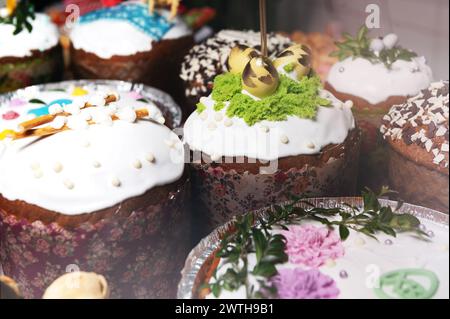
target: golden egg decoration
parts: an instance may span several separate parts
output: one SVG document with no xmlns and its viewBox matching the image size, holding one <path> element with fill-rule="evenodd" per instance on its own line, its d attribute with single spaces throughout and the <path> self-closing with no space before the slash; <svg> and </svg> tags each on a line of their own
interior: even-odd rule
<svg viewBox="0 0 450 319">
<path fill-rule="evenodd" d="M 311 49 L 307 46 L 303 44 L 296 44 L 286 49 L 280 53 L 274 61 L 274 65 L 277 69 L 281 67 L 283 68 L 288 67 L 292 70 L 288 72 L 295 72 L 298 81 L 304 76 L 307 76 L 311 70 Z"/>
<path fill-rule="evenodd" d="M 269 58 L 261 56 L 257 56 L 252 58 L 246 65 L 242 75 L 242 82 L 243 88 L 251 94 L 257 97 L 262 98 L 272 95 L 277 89 L 279 84 L 279 75 L 271 60 Z"/>
<path fill-rule="evenodd" d="M 228 58 L 228 62 L 227 63 L 229 71 L 234 74 L 241 74 L 244 70 L 245 67 L 250 60 L 255 57 L 260 55 L 257 50 L 244 45 L 238 45 L 233 47 L 230 54 Z"/>
</svg>

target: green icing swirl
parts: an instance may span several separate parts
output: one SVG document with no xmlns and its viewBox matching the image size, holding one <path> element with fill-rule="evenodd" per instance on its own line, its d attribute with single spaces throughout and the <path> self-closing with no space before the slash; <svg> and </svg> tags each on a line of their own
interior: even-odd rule
<svg viewBox="0 0 450 319">
<path fill-rule="evenodd" d="M 288 116 L 296 116 L 307 119 L 315 119 L 319 106 L 328 106 L 332 103 L 328 100 L 319 96 L 318 92 L 321 87 L 320 79 L 316 76 L 308 77 L 304 77 L 298 82 L 284 75 L 280 75 L 280 84 L 276 92 L 270 96 L 260 100 L 255 100 L 249 96 L 242 93 L 241 75 L 226 73 L 216 77 L 214 83 L 214 88 L 212 93 L 212 97 L 216 103 L 213 110 L 219 111 L 225 107 L 225 102 L 230 102 L 226 114 L 229 118 L 236 117 L 242 118 L 250 127 L 255 124 L 264 120 L 273 121 L 282 121 L 286 120 Z M 201 102 L 197 106 L 197 111 L 200 113 L 204 111 L 205 107 Z"/>
</svg>

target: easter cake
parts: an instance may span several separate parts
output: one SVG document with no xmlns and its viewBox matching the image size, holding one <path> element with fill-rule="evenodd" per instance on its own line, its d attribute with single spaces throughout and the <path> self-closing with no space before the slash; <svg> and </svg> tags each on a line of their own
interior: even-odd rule
<svg viewBox="0 0 450 319">
<path fill-rule="evenodd" d="M 251 31 L 223 30 L 212 37 L 201 43 L 194 46 L 184 58 L 182 65 L 180 76 L 184 83 L 185 95 L 189 109 L 189 113 L 194 110 L 201 97 L 208 96 L 212 91 L 214 79 L 216 76 L 228 71 L 227 60 L 232 48 L 238 45 L 242 45 L 258 49 L 260 49 L 260 33 Z M 268 35 L 268 51 L 270 56 L 274 56 L 293 44 L 289 38 L 272 33 Z"/>
<path fill-rule="evenodd" d="M 367 186 L 376 189 L 387 183 L 387 164 L 386 153 L 379 131 L 382 119 L 392 105 L 404 103 L 408 98 L 417 94 L 423 89 L 427 88 L 432 80 L 432 71 L 426 63 L 425 57 L 419 56 L 413 51 L 400 47 L 397 34 L 389 34 L 381 38 L 369 38 L 367 27 L 362 27 L 354 38 L 348 34 L 344 34 L 344 41 L 336 43 L 339 49 L 332 54 L 342 60 L 334 64 L 329 73 L 325 87 L 327 89 L 340 99 L 353 101 L 355 118 L 362 131 L 361 158 L 359 181 L 359 185 L 361 189 Z"/>
<path fill-rule="evenodd" d="M 182 59 L 193 44 L 192 32 L 185 22 L 172 12 L 164 8 L 150 8 L 139 1 L 126 1 L 115 6 L 103 8 L 82 15 L 70 31 L 72 69 L 76 78 L 89 79 L 115 79 L 147 84 L 161 89 L 176 97 L 181 89 L 181 82 L 178 77 Z"/>
<path fill-rule="evenodd" d="M 388 113 L 384 116 L 380 130 L 389 146 L 389 180 L 391 187 L 399 191 L 400 195 L 409 202 L 429 207 L 445 212 L 449 212 L 449 81 L 438 81 L 433 83 L 419 94 L 409 99 L 406 103 L 393 106 Z"/>
<path fill-rule="evenodd" d="M 60 80 L 62 76 L 63 69 L 62 50 L 59 44 L 59 35 L 57 27 L 52 23 L 47 15 L 39 13 L 35 13 L 32 5 L 27 1 L 22 1 L 16 4 L 16 1 L 9 1 L 15 6 L 4 8 L 0 7 L 0 93 L 11 91 L 20 88 L 35 84 L 50 82 Z M 25 22 L 19 23 L 16 17 L 18 15 L 25 17 Z"/>
<path fill-rule="evenodd" d="M 200 243 L 190 254 L 179 287 L 179 298 L 236 299 L 266 298 L 271 299 L 449 299 L 449 260 L 448 215 L 408 204 L 401 206 L 396 202 L 377 200 L 372 192 L 366 192 L 362 198 L 328 198 L 305 200 L 271 209 L 265 209 L 242 217 L 218 229 Z"/>
<path fill-rule="evenodd" d="M 182 144 L 177 135 L 164 125 L 163 108 L 170 110 L 175 106 L 168 103 L 162 103 L 166 94 L 159 91 L 136 91 L 125 83 L 62 82 L 57 84 L 27 88 L 3 98 L 0 107 L 0 242 L 0 260 L 5 274 L 16 280 L 25 298 L 40 298 L 50 283 L 65 272 L 75 270 L 104 274 L 110 284 L 112 298 L 152 298 L 173 297 L 180 268 L 187 252 L 190 220 L 185 208 L 189 189 L 184 167 Z"/>
<path fill-rule="evenodd" d="M 335 196 L 354 193 L 356 185 L 356 174 L 358 167 L 359 143 L 360 134 L 355 124 L 351 109 L 352 102 L 341 102 L 330 93 L 321 88 L 320 79 L 311 73 L 309 48 L 299 44 L 282 51 L 273 61 L 252 48 L 240 46 L 233 47 L 228 60 L 230 72 L 215 77 L 213 90 L 210 96 L 201 98 L 196 110 L 187 120 L 184 127 L 184 138 L 191 151 L 191 169 L 193 176 L 195 197 L 199 213 L 208 231 L 230 219 L 237 213 L 262 207 L 272 203 L 288 200 L 294 195 L 307 194 L 311 196 Z"/>
</svg>

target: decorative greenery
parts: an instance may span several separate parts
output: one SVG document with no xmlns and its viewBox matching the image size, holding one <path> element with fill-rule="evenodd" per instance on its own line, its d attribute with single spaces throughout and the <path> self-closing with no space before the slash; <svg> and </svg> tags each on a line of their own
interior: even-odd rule
<svg viewBox="0 0 450 319">
<path fill-rule="evenodd" d="M 214 88 L 212 93 L 212 97 L 216 102 L 214 109 L 218 111 L 224 108 L 226 102 L 230 102 L 226 112 L 228 117 L 238 117 L 243 119 L 247 124 L 251 126 L 263 120 L 274 121 L 281 121 L 286 120 L 288 116 L 297 116 L 301 118 L 311 119 L 315 118 L 318 106 L 326 106 L 330 105 L 330 101 L 319 96 L 318 92 L 321 87 L 321 83 L 319 78 L 315 76 L 311 77 L 304 77 L 298 82 L 293 80 L 285 75 L 281 75 L 279 87 L 273 95 L 260 100 L 256 100 L 242 92 L 241 75 L 226 73 L 216 77 L 214 83 Z M 197 110 L 204 110 L 203 105 L 198 105 Z"/>
<path fill-rule="evenodd" d="M 34 20 L 35 16 L 34 5 L 28 0 L 23 0 L 18 2 L 17 6 L 11 14 L 5 17 L 0 17 L 0 23 L 9 24 L 14 25 L 15 29 L 13 34 L 16 35 L 23 31 L 25 27 L 30 33 L 32 30 L 32 26 L 29 20 Z"/>
<path fill-rule="evenodd" d="M 333 229 L 337 227 L 342 241 L 346 240 L 352 230 L 376 239 L 376 234 L 380 232 L 394 237 L 400 232 L 412 232 L 423 238 L 429 236 L 419 228 L 420 221 L 412 215 L 395 213 L 390 206 L 382 206 L 378 198 L 392 192 L 384 187 L 378 195 L 368 189 L 362 193 L 364 206 L 362 210 L 346 204 L 342 207 L 330 208 L 316 207 L 303 198 L 295 198 L 291 204 L 281 207 L 277 205 L 268 217 L 255 220 L 252 214 L 237 217 L 234 224 L 235 230 L 223 238 L 216 256 L 222 259 L 221 265 L 216 269 L 213 281 L 207 286 L 215 296 L 219 297 L 222 290 L 234 291 L 244 286 L 248 298 L 258 298 L 270 296 L 276 296 L 276 288 L 267 284 L 268 280 L 277 274 L 276 266 L 289 261 L 286 252 L 286 240 L 284 236 L 279 234 L 272 234 L 271 230 L 276 227 L 286 230 L 288 225 L 299 224 L 307 219 L 319 222 Z M 249 270 L 248 259 L 249 254 L 256 254 L 256 265 Z M 255 284 L 249 280 L 249 274 L 253 275 L 260 288 L 256 291 Z M 307 208 L 297 207 L 301 203 L 306 204 Z M 225 272 L 219 276 L 219 270 L 226 268 Z M 395 210 L 396 212 L 402 207 L 401 202 Z"/>
<path fill-rule="evenodd" d="M 206 110 L 206 106 L 202 103 L 198 103 L 197 105 L 197 109 L 196 111 L 200 114 L 204 111 Z"/>
<path fill-rule="evenodd" d="M 389 69 L 395 61 L 400 60 L 411 61 L 412 58 L 417 56 L 416 53 L 398 46 L 394 46 L 392 49 L 383 48 L 380 52 L 376 53 L 370 49 L 372 39 L 367 36 L 369 29 L 364 25 L 360 29 L 356 37 L 352 37 L 349 33 L 343 33 L 344 40 L 341 42 L 336 42 L 337 50 L 331 53 L 331 56 L 338 57 L 341 61 L 349 57 L 355 58 L 360 57 L 367 59 L 373 63 L 382 63 Z"/>
</svg>

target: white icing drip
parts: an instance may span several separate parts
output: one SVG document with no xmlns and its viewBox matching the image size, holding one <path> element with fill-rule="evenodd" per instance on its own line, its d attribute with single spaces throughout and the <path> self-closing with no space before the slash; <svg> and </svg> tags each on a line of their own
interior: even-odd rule
<svg viewBox="0 0 450 319">
<path fill-rule="evenodd" d="M 232 157 L 244 156 L 261 160 L 274 160 L 280 158 L 305 154 L 317 154 L 324 147 L 330 144 L 339 144 L 345 141 L 349 131 L 355 127 L 354 119 L 350 108 L 338 107 L 343 104 L 328 92 L 322 90 L 321 94 L 328 97 L 332 102 L 332 107 L 319 107 L 316 119 L 312 120 L 291 116 L 285 121 L 274 122 L 270 121 L 263 121 L 252 126 L 248 126 L 243 119 L 235 117 L 231 126 L 227 120 L 219 122 L 214 120 L 215 114 L 220 113 L 227 119 L 226 112 L 226 107 L 219 112 L 214 111 L 214 101 L 211 97 L 202 98 L 201 102 L 207 107 L 201 114 L 194 112 L 186 121 L 184 129 L 184 139 L 193 151 L 201 151 L 211 156 L 216 154 Z M 311 148 L 312 143 L 315 147 Z"/>
<path fill-rule="evenodd" d="M 35 20 L 31 21 L 33 28 L 31 33 L 24 29 L 24 30 L 17 35 L 13 35 L 15 27 L 9 24 L 4 24 L 0 23 L 0 57 L 20 57 L 31 56 L 33 50 L 44 51 L 54 47 L 58 44 L 59 38 L 59 33 L 57 27 L 52 23 L 47 15 L 38 13 L 37 12 Z"/>
<path fill-rule="evenodd" d="M 393 63 L 391 70 L 387 68 L 381 63 L 374 64 L 367 60 L 362 58 L 355 58 L 350 57 L 333 65 L 328 76 L 327 81 L 339 92 L 353 95 L 364 99 L 372 104 L 376 104 L 385 101 L 392 96 L 412 96 L 417 94 L 423 89 L 427 88 L 432 80 L 432 72 L 429 66 L 427 65 L 424 57 L 419 57 L 415 58 L 411 61 L 398 60 Z"/>
<path fill-rule="evenodd" d="M 115 55 L 120 56 L 124 56 L 133 55 L 140 52 L 146 52 L 151 50 L 154 39 L 149 35 L 138 29 L 127 21 L 107 19 L 102 19 L 93 22 L 85 23 L 77 23 L 72 30 L 70 34 L 70 38 L 75 49 L 80 49 L 95 54 L 101 58 L 108 59 Z M 165 35 L 162 39 L 176 39 L 193 33 L 180 17 L 176 17 L 173 21 L 174 25 Z M 157 11 L 164 16 L 168 16 L 170 11 L 164 10 Z"/>
<path fill-rule="evenodd" d="M 180 178 L 184 170 L 183 151 L 179 138 L 165 126 L 149 121 L 139 120 L 133 123 L 130 113 L 130 107 L 137 109 L 148 108 L 151 118 L 161 118 L 161 112 L 154 104 L 137 101 L 125 92 L 119 92 L 121 96 L 114 106 L 123 119 L 89 126 L 81 125 L 89 116 L 95 119 L 98 114 L 106 114 L 108 106 L 87 108 L 74 116 L 76 129 L 58 133 L 44 139 L 29 138 L 13 141 L 0 141 L 0 192 L 7 200 L 21 200 L 50 210 L 69 215 L 74 215 L 93 212 L 113 206 L 127 199 L 138 196 L 155 187 L 172 183 Z M 5 129 L 14 129 L 27 117 L 26 112 L 39 106 L 34 103 L 12 109 L 22 113 L 18 119 L 8 121 L 0 119 L 0 132 Z M 64 98 L 74 98 L 64 92 L 37 92 L 32 97 L 48 102 Z M 98 94 L 94 93 L 82 97 L 89 101 Z M 173 141 L 175 145 L 171 149 L 166 143 L 167 139 Z M 137 161 L 143 164 L 139 169 L 134 168 Z M 1 111 L 7 110 L 7 105 L 2 105 Z M 148 161 L 148 154 L 152 154 L 152 162 Z M 109 91 L 104 86 L 104 93 Z"/>
<path fill-rule="evenodd" d="M 338 298 L 343 299 L 378 299 L 372 288 L 365 283 L 369 283 L 378 270 L 380 276 L 390 271 L 412 268 L 424 268 L 434 272 L 438 277 L 440 282 L 438 290 L 434 298 L 449 298 L 449 257 L 448 246 L 449 240 L 447 227 L 425 220 L 421 220 L 428 230 L 432 230 L 435 235 L 429 242 L 420 240 L 410 234 L 399 234 L 396 239 L 383 234 L 377 234 L 378 241 L 351 231 L 349 238 L 343 243 L 345 248 L 345 255 L 335 260 L 328 265 L 323 265 L 318 270 L 334 279 L 340 291 Z M 246 299 L 245 286 L 233 292 L 223 290 L 219 299 Z M 296 265 L 288 263 L 277 266 L 277 268 L 299 268 L 308 269 L 303 265 Z M 249 269 L 253 268 L 256 263 L 255 254 L 250 254 L 249 259 Z M 348 274 L 348 278 L 340 278 L 340 273 L 344 269 Z M 364 238 L 364 245 L 354 244 L 356 240 Z M 393 244 L 389 246 L 383 244 L 386 239 L 392 240 Z M 219 269 L 219 274 L 223 274 L 227 267 Z M 318 227 L 325 227 L 318 223 L 310 222 Z M 206 299 L 214 299 L 213 295 L 209 294 Z"/>
</svg>

